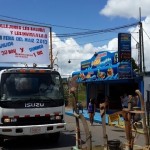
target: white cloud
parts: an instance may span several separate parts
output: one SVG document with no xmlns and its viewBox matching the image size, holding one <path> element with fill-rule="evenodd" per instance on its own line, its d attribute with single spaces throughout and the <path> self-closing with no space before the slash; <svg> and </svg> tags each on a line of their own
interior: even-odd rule
<svg viewBox="0 0 150 150">
<path fill-rule="evenodd" d="M 88 43 L 81 46 L 72 38 L 67 38 L 67 39 L 63 41 L 56 37 L 55 33 L 53 33 L 53 52 L 54 58 L 55 58 L 57 54 L 57 58 L 59 58 L 55 60 L 58 61 L 54 63 L 57 63 L 59 67 L 55 66 L 54 67 L 59 70 L 62 75 L 72 75 L 70 74 L 74 71 L 79 71 L 80 69 L 80 62 L 84 60 L 90 59 L 94 54 L 96 52 L 102 51 L 105 50 L 116 51 L 118 43 L 117 42 L 117 38 L 115 38 L 110 41 L 109 41 L 108 45 L 105 45 L 101 47 L 93 47 L 95 46 L 91 43 Z M 72 63 L 68 63 L 68 60 L 72 61 L 70 62 Z"/>
<path fill-rule="evenodd" d="M 63 41 L 57 37 L 56 36 L 54 32 L 53 35 L 53 52 L 54 58 L 55 58 L 57 54 L 57 58 L 59 59 L 55 60 L 58 62 L 53 62 L 58 64 L 58 69 L 62 75 L 71 75 L 71 72 L 75 70 L 79 70 L 80 68 L 80 63 L 83 59 L 83 54 L 84 48 L 79 45 L 73 38 L 67 38 L 67 39 Z M 71 63 L 68 63 L 69 60 L 71 60 Z M 85 60 L 85 57 L 84 58 Z M 57 70 L 57 67 L 56 68 Z"/>
<path fill-rule="evenodd" d="M 108 0 L 106 5 L 100 12 L 100 14 L 102 14 L 109 17 L 117 17 L 117 16 L 121 17 L 130 18 L 134 18 L 138 19 L 139 17 L 139 8 L 141 7 L 142 16 L 145 16 L 143 17 L 150 15 L 150 11 L 149 7 L 150 5 L 150 1 L 148 0 L 123 0 L 125 1 L 121 0 Z"/>
<path fill-rule="evenodd" d="M 150 53 L 150 27 L 149 29 L 150 23 L 150 17 L 147 17 L 143 22 L 143 26 L 144 32 L 143 33 L 144 41 L 144 45 L 145 59 L 146 70 L 149 70 L 150 72 L 150 57 L 149 59 Z"/>
<path fill-rule="evenodd" d="M 57 57 L 55 64 L 56 63 L 58 64 L 59 68 L 56 67 L 58 66 L 54 66 L 55 68 L 59 70 L 62 75 L 72 75 L 70 74 L 74 71 L 79 71 L 80 69 L 80 62 L 84 60 L 89 59 L 94 55 L 94 53 L 99 51 L 99 48 L 95 47 L 90 43 L 85 44 L 81 46 L 72 38 L 67 38 L 67 39 L 62 41 L 62 40 L 57 37 L 55 33 L 53 33 L 53 57 L 55 58 L 57 54 Z M 68 63 L 68 60 L 72 61 L 70 62 L 72 63 Z"/>
<path fill-rule="evenodd" d="M 107 49 L 113 51 L 117 51 L 118 49 L 118 38 L 115 38 L 110 41 L 108 43 Z"/>
</svg>

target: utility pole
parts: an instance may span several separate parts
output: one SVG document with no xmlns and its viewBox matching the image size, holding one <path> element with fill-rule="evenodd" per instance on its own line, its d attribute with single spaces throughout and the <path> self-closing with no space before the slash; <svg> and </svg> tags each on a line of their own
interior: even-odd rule
<svg viewBox="0 0 150 150">
<path fill-rule="evenodd" d="M 143 63 L 143 72 L 145 75 L 145 63 L 144 50 L 144 46 L 143 35 L 143 31 L 142 22 L 141 24 L 141 45 L 142 49 Z"/>
<path fill-rule="evenodd" d="M 52 28 L 50 26 L 50 58 L 51 66 L 50 64 L 51 68 L 53 68 L 53 58 L 52 45 Z"/>
<path fill-rule="evenodd" d="M 140 59 L 139 64 L 140 73 L 142 73 L 142 51 L 141 40 L 142 42 L 141 35 L 142 24 L 141 21 L 141 9 L 139 7 L 139 15 L 140 19 L 139 26 L 140 26 L 139 33 L 139 57 L 140 58 L 139 61 Z"/>
<path fill-rule="evenodd" d="M 140 27 L 139 32 L 139 68 L 141 74 L 142 72 L 142 53 L 141 40 L 141 22 L 139 22 Z"/>
<path fill-rule="evenodd" d="M 139 8 L 140 21 L 139 24 L 140 27 L 139 32 L 139 49 L 140 63 L 139 68 L 140 66 L 140 73 L 143 73 L 141 72 L 145 73 L 145 63 L 144 52 L 144 48 L 143 33 L 143 29 L 141 19 L 141 8 Z"/>
<path fill-rule="evenodd" d="M 139 46 L 139 42 L 137 42 L 136 47 L 138 50 L 138 59 L 137 63 L 139 70 L 138 71 L 140 74 L 140 55 Z"/>
</svg>

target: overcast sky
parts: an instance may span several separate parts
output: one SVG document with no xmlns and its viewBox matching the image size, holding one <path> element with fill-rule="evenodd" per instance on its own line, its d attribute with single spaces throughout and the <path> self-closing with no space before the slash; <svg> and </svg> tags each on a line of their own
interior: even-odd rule
<svg viewBox="0 0 150 150">
<path fill-rule="evenodd" d="M 117 37 L 119 32 L 130 32 L 132 35 L 132 57 L 138 62 L 138 51 L 135 44 L 139 41 L 139 25 L 121 30 L 116 30 L 115 32 L 99 34 L 90 35 L 78 36 L 59 37 L 59 35 L 72 33 L 83 32 L 81 33 L 91 30 L 100 30 L 122 26 L 134 23 L 139 21 L 139 8 L 141 8 L 142 22 L 143 27 L 145 60 L 146 68 L 147 71 L 150 71 L 150 61 L 149 57 L 150 55 L 149 51 L 150 43 L 150 10 L 149 8 L 150 4 L 150 0 L 77 0 L 73 1 L 69 0 L 43 0 L 45 1 L 37 0 L 0 0 L 0 18 L 10 17 L 17 18 L 24 20 L 28 20 L 36 22 L 41 22 L 52 26 L 53 36 L 52 40 L 53 42 L 53 57 L 55 60 L 55 68 L 58 69 L 63 76 L 67 75 L 71 75 L 72 72 L 80 70 L 80 62 L 84 60 L 89 59 L 93 56 L 95 52 L 106 50 L 111 51 L 118 51 L 118 41 Z M 71 63 L 67 63 L 70 58 Z"/>
</svg>

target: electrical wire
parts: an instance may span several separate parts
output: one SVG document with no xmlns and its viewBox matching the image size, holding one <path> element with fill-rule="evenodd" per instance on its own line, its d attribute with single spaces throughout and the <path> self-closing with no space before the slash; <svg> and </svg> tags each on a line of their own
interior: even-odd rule
<svg viewBox="0 0 150 150">
<path fill-rule="evenodd" d="M 34 21 L 24 20 L 26 19 L 21 19 L 13 17 L 6 16 L 4 15 L 0 15 L 2 17 L 8 18 L 11 19 L 15 19 L 17 20 L 30 22 L 43 25 L 46 26 L 55 26 L 65 28 L 67 28 L 81 30 L 87 30 L 86 32 L 82 32 L 70 33 L 60 34 L 56 34 L 58 38 L 59 37 L 67 37 L 74 36 L 72 37 L 79 36 L 88 35 L 90 36 L 96 34 L 104 33 L 109 32 L 113 32 L 113 31 L 121 29 L 126 28 L 137 25 L 139 22 L 138 22 L 131 24 L 118 27 L 105 29 L 103 30 L 95 30 L 87 29 L 79 28 L 64 26 L 59 25 L 55 25 L 43 23 L 38 22 Z M 0 19 L 0 20 L 4 21 L 8 21 L 9 20 L 4 20 Z M 16 23 L 16 21 L 11 21 L 14 22 Z"/>
<path fill-rule="evenodd" d="M 150 37 L 146 32 L 143 27 L 144 34 L 145 33 L 146 34 L 149 39 L 150 39 Z"/>
<path fill-rule="evenodd" d="M 91 36 L 93 36 L 106 33 L 109 32 L 113 32 L 117 30 L 126 28 L 137 25 L 140 23 L 138 22 L 134 22 L 136 23 L 121 26 L 113 28 L 109 28 L 101 30 L 95 30 L 87 29 L 72 27 L 57 25 L 43 23 L 34 21 L 24 20 L 26 19 L 21 19 L 13 17 L 6 16 L 4 15 L 0 15 L 1 17 L 10 18 L 8 19 L 13 19 L 17 20 L 22 21 L 30 22 L 46 26 L 46 27 L 48 26 L 52 26 L 66 28 L 81 30 L 87 30 L 84 32 L 80 32 L 70 33 L 60 34 L 56 34 L 56 36 L 60 38 L 61 36 L 61 38 L 64 37 L 72 37 L 73 35 L 74 39 L 80 38 L 83 38 Z M 23 24 L 23 23 L 21 22 L 12 21 L 8 20 L 0 19 L 1 21 L 5 21 L 10 22 L 19 23 Z M 147 36 L 148 36 L 149 40 L 150 38 L 147 33 L 146 33 L 144 29 L 143 29 Z M 132 36 L 133 39 L 137 42 L 135 38 Z M 107 40 L 105 39 L 103 40 L 98 40 L 101 41 Z M 91 42 L 89 43 L 93 43 L 95 42 Z M 26 24 L 28 23 L 24 23 L 25 24 Z"/>
<path fill-rule="evenodd" d="M 132 27 L 133 26 L 138 25 L 138 22 L 131 24 L 118 27 L 113 28 L 109 28 L 101 30 L 91 30 L 93 31 L 89 30 L 91 31 L 81 32 L 72 33 L 60 34 L 56 34 L 58 38 L 59 37 L 67 37 L 71 36 L 75 37 L 73 36 L 87 35 L 99 33 L 103 33 L 110 32 L 121 29 L 126 28 Z"/>
<path fill-rule="evenodd" d="M 96 43 L 104 41 L 109 41 L 113 38 L 106 38 L 108 39 L 103 39 L 90 42 L 91 43 Z M 85 43 L 86 42 L 82 43 L 77 43 L 81 46 L 87 44 L 87 42 Z M 53 40 L 53 43 L 57 43 L 58 42 L 59 44 L 59 41 Z M 72 46 L 74 46 L 73 44 Z M 75 44 L 75 46 L 76 46 L 76 45 Z"/>
<path fill-rule="evenodd" d="M 139 43 L 133 36 L 131 33 L 131 37 L 138 43 Z"/>
<path fill-rule="evenodd" d="M 79 30 L 90 30 L 92 29 L 88 29 L 82 28 L 72 27 L 60 25 L 56 25 L 52 24 L 44 23 L 33 21 L 23 19 L 12 17 L 7 16 L 3 15 L 0 15 L 0 16 L 5 18 L 14 19 L 22 21 L 34 23 L 39 24 L 46 26 L 52 26 L 64 28 L 74 29 Z M 6 20 L 5 19 L 5 21 L 6 21 Z"/>
</svg>

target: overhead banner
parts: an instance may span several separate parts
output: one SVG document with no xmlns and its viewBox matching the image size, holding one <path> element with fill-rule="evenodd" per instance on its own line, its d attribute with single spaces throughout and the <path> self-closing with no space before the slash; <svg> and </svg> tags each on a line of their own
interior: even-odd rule
<svg viewBox="0 0 150 150">
<path fill-rule="evenodd" d="M 0 62 L 9 62 L 13 63 L 14 62 L 29 63 L 46 64 L 50 64 L 49 53 L 49 36 L 50 28 L 48 27 L 37 26 L 24 24 L 14 23 L 8 22 L 4 22 L 0 21 Z"/>
</svg>

